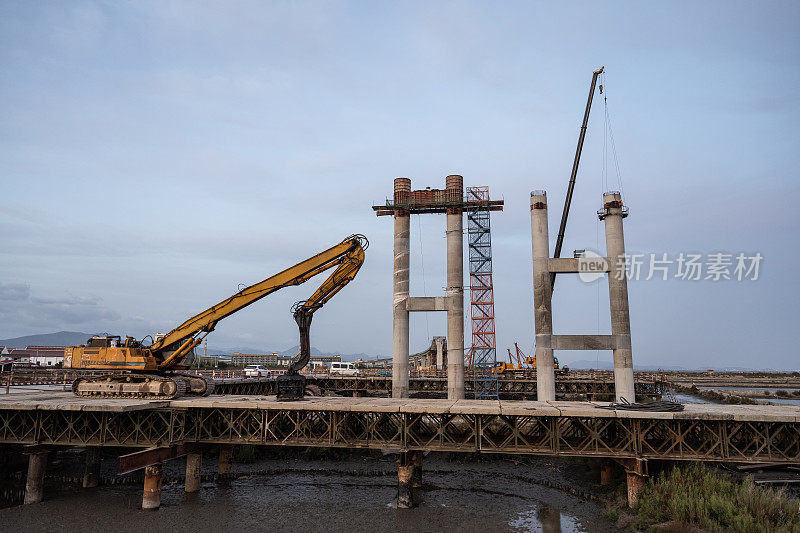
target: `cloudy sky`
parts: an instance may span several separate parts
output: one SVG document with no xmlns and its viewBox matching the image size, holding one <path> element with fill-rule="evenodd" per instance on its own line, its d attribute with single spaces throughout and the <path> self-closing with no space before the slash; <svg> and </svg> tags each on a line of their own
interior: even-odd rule
<svg viewBox="0 0 800 533">
<path fill-rule="evenodd" d="M 532 2 L 1 2 L 0 7 L 0 338 L 65 330 L 142 335 L 171 329 L 190 315 L 356 232 L 367 235 L 371 243 L 361 275 L 316 315 L 311 341 L 321 350 L 390 355 L 392 219 L 375 217 L 369 206 L 385 200 L 397 175 L 411 177 L 416 188 L 443 186 L 446 174 L 461 173 L 467 185 L 489 185 L 493 197 L 505 199 L 505 212 L 493 214 L 494 276 L 499 351 L 518 342 L 527 353 L 533 341 L 529 199 L 532 188 L 549 191 L 553 243 L 592 71 L 603 64 L 612 146 L 602 97 L 595 100 L 564 249 L 603 250 L 603 230 L 596 218 L 603 190 L 621 188 L 632 213 L 625 223 L 628 251 L 675 258 L 680 254 L 762 254 L 758 280 L 692 281 L 658 276 L 629 283 L 635 361 L 642 365 L 731 366 L 797 368 L 798 281 L 799 107 L 800 8 L 793 2 L 548 3 Z M 209 346 L 283 349 L 298 343 L 290 305 L 314 291 L 314 282 L 276 294 L 222 322 Z M 607 285 L 561 276 L 553 299 L 556 333 L 609 333 Z M 412 293 L 441 295 L 445 281 L 443 216 L 412 217 Z M 445 334 L 444 316 L 432 313 L 412 317 L 412 351 L 421 350 L 431 335 Z M 571 353 L 562 359 L 610 359 L 610 352 Z"/>
</svg>

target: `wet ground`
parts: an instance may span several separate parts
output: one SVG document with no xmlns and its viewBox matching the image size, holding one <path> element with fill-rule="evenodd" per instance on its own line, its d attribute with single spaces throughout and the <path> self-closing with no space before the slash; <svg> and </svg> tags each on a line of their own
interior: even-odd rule
<svg viewBox="0 0 800 533">
<path fill-rule="evenodd" d="M 43 503 L 27 506 L 17 505 L 0 510 L 0 530 L 16 532 L 66 530 L 95 531 L 198 531 L 221 530 L 320 531 L 549 531 L 614 531 L 614 524 L 603 517 L 603 505 L 594 499 L 600 488 L 586 481 L 580 463 L 539 458 L 526 464 L 503 458 L 486 461 L 451 461 L 445 456 L 429 455 L 424 462 L 424 484 L 421 504 L 415 509 L 396 509 L 396 465 L 394 456 L 355 457 L 345 460 L 267 459 L 250 464 L 234 464 L 233 472 L 240 476 L 248 472 L 269 472 L 226 481 L 204 482 L 199 494 L 186 495 L 180 482 L 163 487 L 161 510 L 141 511 L 141 483 L 103 486 L 96 489 L 54 488 L 51 482 Z M 178 478 L 182 473 L 182 460 L 169 462 L 165 475 Z M 540 483 L 570 486 L 584 493 L 584 498 Z M 214 457 L 205 457 L 203 474 L 211 474 L 215 465 Z M 113 465 L 104 465 L 104 476 Z"/>
</svg>

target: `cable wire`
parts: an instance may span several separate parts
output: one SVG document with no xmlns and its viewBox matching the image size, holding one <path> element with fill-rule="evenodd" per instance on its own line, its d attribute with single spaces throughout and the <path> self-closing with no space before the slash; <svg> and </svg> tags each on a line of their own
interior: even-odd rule
<svg viewBox="0 0 800 533">
<path fill-rule="evenodd" d="M 606 406 L 597 406 L 601 409 L 629 411 L 654 412 L 679 412 L 684 410 L 684 405 L 676 402 L 664 401 L 655 401 L 648 403 L 631 403 L 623 398 L 621 403 L 612 403 Z"/>
</svg>

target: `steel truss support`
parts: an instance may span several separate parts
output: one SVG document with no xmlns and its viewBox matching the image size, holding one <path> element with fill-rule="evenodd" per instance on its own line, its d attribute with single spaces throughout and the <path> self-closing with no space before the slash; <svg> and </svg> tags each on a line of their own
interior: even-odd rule
<svg viewBox="0 0 800 533">
<path fill-rule="evenodd" d="M 605 411 L 592 416 L 560 416 L 523 408 L 517 414 L 511 406 L 502 414 L 459 412 L 452 406 L 445 412 L 399 412 L 394 408 L 359 411 L 329 409 L 313 410 L 309 404 L 298 410 L 220 407 L 156 409 L 136 412 L 48 411 L 0 410 L 0 444 L 79 445 L 149 447 L 169 447 L 182 444 L 248 444 L 413 450 L 554 455 L 621 459 L 720 460 L 735 462 L 800 462 L 800 421 L 735 420 L 722 413 L 718 419 L 670 418 L 642 413 L 635 419 Z"/>
<path fill-rule="evenodd" d="M 473 391 L 475 399 L 499 399 L 498 379 L 496 371 L 496 347 L 494 305 L 492 274 L 491 234 L 488 186 L 466 188 L 467 201 L 486 202 L 488 206 L 467 213 L 468 225 L 468 235 L 472 337 L 472 344 L 470 352 L 470 361 L 473 372 Z"/>
</svg>

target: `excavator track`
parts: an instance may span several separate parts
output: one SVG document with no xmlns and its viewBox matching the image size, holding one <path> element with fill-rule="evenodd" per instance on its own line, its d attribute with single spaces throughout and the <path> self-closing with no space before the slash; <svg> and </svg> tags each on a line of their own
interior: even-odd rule
<svg viewBox="0 0 800 533">
<path fill-rule="evenodd" d="M 175 399 L 184 395 L 187 390 L 187 382 L 183 376 L 166 376 L 154 374 L 121 374 L 115 375 L 84 377 L 77 377 L 72 384 L 72 391 L 77 396 L 85 398 L 119 398 L 142 399 Z"/>
<path fill-rule="evenodd" d="M 187 384 L 187 390 L 186 394 L 188 395 L 205 397 L 213 394 L 215 386 L 213 379 L 198 375 L 183 373 L 172 374 L 184 378 Z"/>
</svg>

